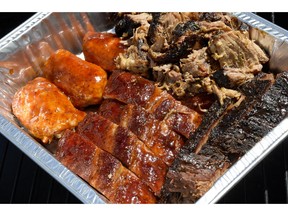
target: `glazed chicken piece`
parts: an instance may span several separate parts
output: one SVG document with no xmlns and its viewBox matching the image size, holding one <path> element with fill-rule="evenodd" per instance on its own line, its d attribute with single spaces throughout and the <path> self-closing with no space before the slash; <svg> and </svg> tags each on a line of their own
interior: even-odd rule
<svg viewBox="0 0 288 216">
<path fill-rule="evenodd" d="M 123 166 L 119 160 L 107 152 L 100 149 L 90 141 L 81 136 L 77 133 L 67 130 L 57 144 L 59 144 L 55 157 L 75 173 L 81 177 L 102 194 L 112 203 L 155 203 L 156 199 L 148 186 L 141 181 L 135 174 Z"/>
<path fill-rule="evenodd" d="M 56 86 L 46 79 L 41 77 L 39 77 L 29 82 L 14 95 L 12 103 L 12 109 L 13 113 L 24 127 L 35 137 L 41 139 L 43 143 L 48 143 L 52 140 L 54 136 L 58 136 L 66 129 L 75 127 L 85 117 L 86 113 L 78 110 L 74 107 L 66 95 L 63 94 Z"/>
<path fill-rule="evenodd" d="M 70 99 L 73 105 L 78 108 L 81 108 L 100 103 L 102 99 L 102 95 L 107 81 L 107 74 L 101 67 L 83 60 L 79 58 L 75 55 L 68 51 L 61 49 L 60 48 L 57 52 L 50 56 L 50 58 L 46 62 L 43 69 L 44 76 L 53 83 L 67 95 Z"/>
<path fill-rule="evenodd" d="M 119 53 L 123 53 L 125 49 L 124 45 L 120 43 L 120 38 L 119 38 L 114 34 L 110 33 L 106 33 L 94 32 L 91 31 L 86 33 L 83 40 L 83 51 L 85 58 L 86 61 L 91 62 L 100 66 L 105 70 L 110 71 L 117 69 L 116 67 L 115 60 Z"/>
</svg>

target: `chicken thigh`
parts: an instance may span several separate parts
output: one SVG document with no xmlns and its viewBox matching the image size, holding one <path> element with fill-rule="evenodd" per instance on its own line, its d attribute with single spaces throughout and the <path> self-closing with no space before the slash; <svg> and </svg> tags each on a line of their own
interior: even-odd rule
<svg viewBox="0 0 288 216">
<path fill-rule="evenodd" d="M 56 86 L 46 79 L 41 77 L 38 77 L 29 82 L 15 94 L 12 103 L 12 110 L 14 114 L 20 122 L 28 131 L 30 133 L 37 138 L 41 139 L 43 143 L 47 143 L 51 142 L 54 136 L 58 136 L 66 129 L 75 127 L 85 117 L 86 113 L 78 110 L 74 107 L 66 95 L 63 94 Z"/>
</svg>

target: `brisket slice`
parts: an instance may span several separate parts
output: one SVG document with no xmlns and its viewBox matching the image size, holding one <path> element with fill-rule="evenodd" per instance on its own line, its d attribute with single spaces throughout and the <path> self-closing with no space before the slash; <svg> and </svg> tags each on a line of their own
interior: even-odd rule
<svg viewBox="0 0 288 216">
<path fill-rule="evenodd" d="M 246 83 L 239 89 L 245 98 L 241 98 L 240 104 L 231 99 L 226 99 L 223 106 L 221 106 L 218 101 L 215 101 L 203 118 L 202 123 L 195 133 L 191 135 L 186 147 L 197 154 L 207 142 L 213 143 L 217 139 L 230 127 L 238 122 L 253 106 L 255 100 L 259 100 L 260 98 L 267 90 L 272 84 L 274 80 L 273 75 L 269 75 L 261 73 L 252 80 Z"/>
<path fill-rule="evenodd" d="M 259 97 L 255 97 L 255 99 L 247 102 L 244 100 L 239 107 L 239 111 L 235 110 L 231 112 L 227 119 L 223 118 L 226 121 L 232 119 L 228 126 L 223 123 L 218 127 L 211 136 L 206 145 L 218 146 L 225 155 L 229 157 L 231 162 L 234 162 L 247 152 L 249 150 L 269 132 L 287 116 L 288 98 L 288 72 L 282 72 L 284 73 L 278 74 L 274 83 L 271 80 L 271 86 Z M 240 111 L 241 106 L 245 109 Z"/>
<path fill-rule="evenodd" d="M 225 108 L 222 112 L 214 108 L 215 118 L 222 118 L 218 121 L 213 119 L 210 114 L 203 121 L 204 126 L 200 126 L 199 130 L 196 131 L 199 135 L 192 135 L 198 143 L 199 142 L 202 134 L 206 134 L 200 131 L 203 127 L 208 133 L 197 154 L 194 153 L 196 144 L 190 139 L 186 146 L 181 149 L 179 156 L 175 160 L 173 164 L 168 171 L 162 195 L 161 202 L 180 202 L 189 203 L 194 202 L 202 196 L 227 169 L 231 165 L 255 145 L 262 138 L 282 120 L 287 117 L 288 101 L 288 71 L 277 75 L 276 80 L 270 75 L 261 74 L 250 82 L 241 87 L 241 91 L 245 94 L 245 98 L 239 106 L 235 106 L 227 112 Z M 208 119 L 212 120 L 210 125 Z"/>
<path fill-rule="evenodd" d="M 91 142 L 78 134 L 70 130 L 66 130 L 64 134 L 59 141 L 57 150 L 55 155 L 61 162 L 75 173 L 81 177 L 102 194 L 110 201 L 114 203 L 155 203 L 156 199 L 148 186 L 143 182 L 133 173 L 123 166 L 120 161 L 107 152 L 100 149 Z"/>
<path fill-rule="evenodd" d="M 199 155 L 190 152 L 184 149 L 180 151 L 179 155 L 172 165 L 167 173 L 165 183 L 162 192 L 161 197 L 159 202 L 166 203 L 193 203 L 199 199 L 203 194 L 209 190 L 217 179 L 226 171 L 230 164 L 226 157 L 215 147 L 211 146 L 212 147 L 207 148 L 203 154 Z"/>
</svg>

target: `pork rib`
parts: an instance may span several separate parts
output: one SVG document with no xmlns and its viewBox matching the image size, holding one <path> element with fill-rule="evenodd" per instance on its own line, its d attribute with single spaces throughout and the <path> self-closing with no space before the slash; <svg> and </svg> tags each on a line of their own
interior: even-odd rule
<svg viewBox="0 0 288 216">
<path fill-rule="evenodd" d="M 137 138 L 135 134 L 134 134 L 126 128 L 122 127 L 103 117 L 96 113 L 89 113 L 83 121 L 77 126 L 77 131 L 81 136 L 85 137 L 91 141 L 97 146 L 102 149 L 110 153 L 119 159 L 123 164 L 125 166 L 137 175 L 141 179 L 157 194 L 160 192 L 164 182 L 167 169 L 166 164 L 152 152 L 148 148 L 144 143 Z"/>
<path fill-rule="evenodd" d="M 110 154 L 94 145 L 93 143 L 74 132 L 67 130 L 64 135 L 59 141 L 56 153 L 56 158 L 60 160 L 65 166 L 81 177 L 113 203 L 155 203 L 156 199 L 148 186 L 140 180 L 137 176 L 122 165 L 119 160 L 118 160 Z"/>
<path fill-rule="evenodd" d="M 172 129 L 187 138 L 192 134 L 200 124 L 201 120 L 200 114 L 193 110 L 183 105 L 166 92 L 155 86 L 153 82 L 139 76 L 126 72 L 113 72 L 109 79 L 104 92 L 104 99 L 115 99 L 124 103 L 129 104 L 137 105 L 142 107 L 148 112 L 154 115 L 160 121 L 164 120 L 167 125 Z"/>
<path fill-rule="evenodd" d="M 141 107 L 134 105 L 130 104 L 126 105 L 122 103 L 115 100 L 104 100 L 99 109 L 99 114 L 115 123 L 128 129 L 136 135 L 139 139 L 145 143 L 156 156 L 160 158 L 169 166 L 170 166 L 180 149 L 184 144 L 184 142 L 181 136 L 175 132 L 169 129 L 169 128 L 165 122 L 157 120 L 153 115 L 147 112 Z"/>
</svg>

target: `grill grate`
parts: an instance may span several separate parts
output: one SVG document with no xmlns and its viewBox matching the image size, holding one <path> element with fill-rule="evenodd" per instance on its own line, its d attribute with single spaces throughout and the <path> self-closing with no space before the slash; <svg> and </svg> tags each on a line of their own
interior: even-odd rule
<svg viewBox="0 0 288 216">
<path fill-rule="evenodd" d="M 0 203 L 81 203 L 77 198 L 51 177 L 43 170 L 4 137 L 0 134 Z M 245 177 L 228 192 L 218 203 L 287 203 L 288 201 L 288 138 L 279 145 Z M 0 37 L 4 36 L 32 15 L 34 13 L 23 13 L 19 14 L 9 13 L 0 13 Z M 285 22 L 288 15 L 287 13 L 261 13 L 256 14 L 288 30 L 288 22 Z"/>
</svg>

